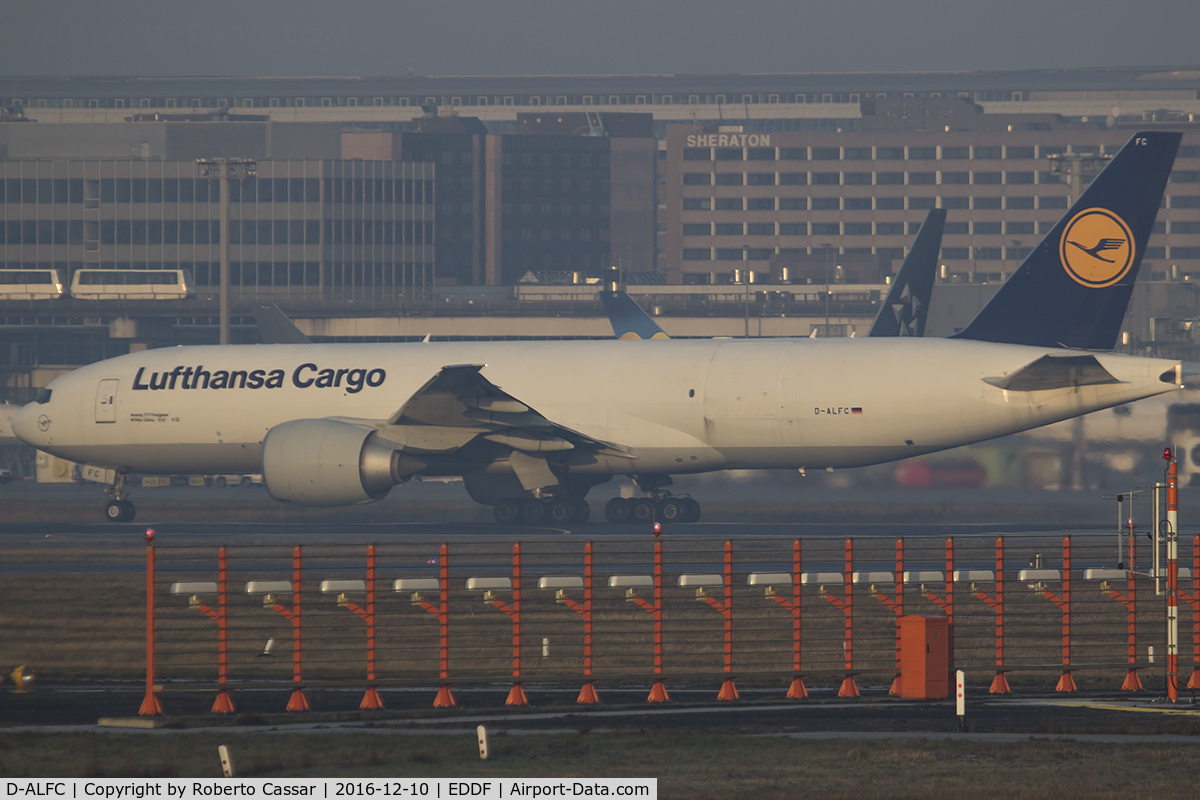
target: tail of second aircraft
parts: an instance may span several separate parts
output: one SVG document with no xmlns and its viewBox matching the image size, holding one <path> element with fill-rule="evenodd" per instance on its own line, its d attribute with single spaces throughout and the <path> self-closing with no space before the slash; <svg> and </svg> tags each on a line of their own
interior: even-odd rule
<svg viewBox="0 0 1200 800">
<path fill-rule="evenodd" d="M 946 215 L 944 209 L 930 209 L 917 234 L 908 255 L 905 259 L 869 331 L 868 336 L 923 336 L 930 302 Z"/>
<path fill-rule="evenodd" d="M 613 291 L 601 290 L 600 297 L 617 339 L 666 339 L 670 337 L 623 291 Z"/>
<path fill-rule="evenodd" d="M 1036 346 L 1110 350 L 1115 344 L 1182 134 L 1173 132 L 1139 132 L 1132 137 L 975 318 L 955 338 Z"/>
</svg>

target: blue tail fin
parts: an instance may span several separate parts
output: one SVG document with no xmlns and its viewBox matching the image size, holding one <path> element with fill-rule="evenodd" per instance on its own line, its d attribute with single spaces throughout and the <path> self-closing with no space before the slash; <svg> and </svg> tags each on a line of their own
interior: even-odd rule
<svg viewBox="0 0 1200 800">
<path fill-rule="evenodd" d="M 905 259 L 868 333 L 869 337 L 908 336 L 923 336 L 934 282 L 946 215 L 944 209 L 931 209 L 922 223 L 908 255 Z"/>
<path fill-rule="evenodd" d="M 613 291 L 601 290 L 600 297 L 617 339 L 666 339 L 670 337 L 623 291 Z"/>
<path fill-rule="evenodd" d="M 1128 141 L 1057 224 L 971 322 L 955 338 L 1036 346 L 1107 350 L 1115 343 L 1182 134 L 1173 132 L 1139 132 Z"/>
</svg>

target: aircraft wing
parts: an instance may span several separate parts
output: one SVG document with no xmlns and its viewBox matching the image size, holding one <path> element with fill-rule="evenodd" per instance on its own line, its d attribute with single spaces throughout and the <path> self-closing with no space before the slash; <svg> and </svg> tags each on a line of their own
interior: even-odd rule
<svg viewBox="0 0 1200 800">
<path fill-rule="evenodd" d="M 1122 383 L 1105 369 L 1093 355 L 1053 356 L 1046 354 L 1004 377 L 990 377 L 982 379 L 988 384 L 1010 391 L 1036 391 L 1104 384 Z"/>
<path fill-rule="evenodd" d="M 418 442 L 439 443 L 429 450 L 444 452 L 458 448 L 479 436 L 522 453 L 550 453 L 578 449 L 597 454 L 631 457 L 625 448 L 587 436 L 550 420 L 524 403 L 503 391 L 481 374 L 484 364 L 465 364 L 445 366 L 409 398 L 400 409 L 387 420 L 387 424 L 403 443 L 422 449 Z"/>
</svg>

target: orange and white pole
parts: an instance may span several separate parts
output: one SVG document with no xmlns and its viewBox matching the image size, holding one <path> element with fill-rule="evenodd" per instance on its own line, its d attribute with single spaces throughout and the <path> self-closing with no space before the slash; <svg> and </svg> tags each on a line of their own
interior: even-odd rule
<svg viewBox="0 0 1200 800">
<path fill-rule="evenodd" d="M 1167 691 L 1169 700 L 1173 703 L 1178 701 L 1178 557 L 1177 549 L 1178 533 L 1178 485 L 1177 460 L 1169 449 L 1163 455 L 1168 460 L 1167 477 L 1167 529 L 1166 533 L 1167 555 Z"/>
<path fill-rule="evenodd" d="M 152 528 L 146 530 L 144 536 L 146 543 L 146 601 L 145 605 L 146 617 L 145 629 L 146 649 L 146 685 L 145 694 L 138 712 L 140 716 L 162 715 L 163 711 L 156 694 L 155 679 L 155 584 L 156 577 L 155 564 L 155 553 L 153 541 L 156 532 Z"/>
</svg>

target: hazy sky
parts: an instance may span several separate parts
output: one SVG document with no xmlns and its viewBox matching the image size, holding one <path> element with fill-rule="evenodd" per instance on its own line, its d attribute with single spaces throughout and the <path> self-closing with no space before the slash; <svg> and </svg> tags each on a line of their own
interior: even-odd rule
<svg viewBox="0 0 1200 800">
<path fill-rule="evenodd" d="M 39 75 L 400 75 L 412 70 L 424 75 L 998 70 L 1003 69 L 1200 64 L 1200 3 L 1195 0 L 1101 0 L 1066 2 L 1059 0 L 830 0 L 802 2 L 735 0 L 596 1 L 582 0 L 339 0 L 4 0 L 0 5 L 0 76 Z"/>
</svg>

